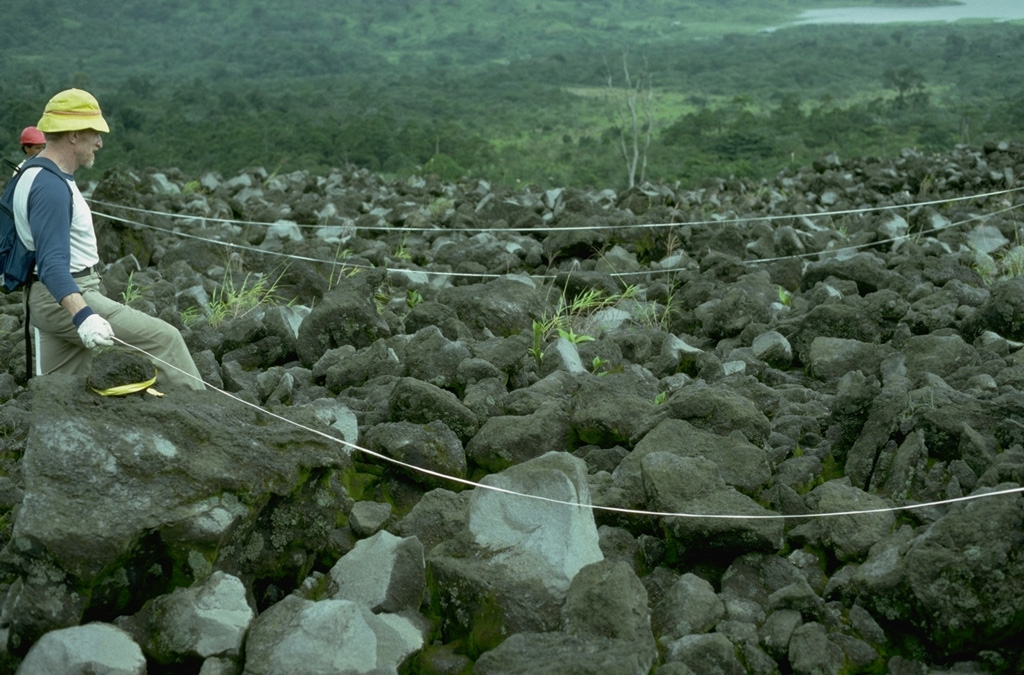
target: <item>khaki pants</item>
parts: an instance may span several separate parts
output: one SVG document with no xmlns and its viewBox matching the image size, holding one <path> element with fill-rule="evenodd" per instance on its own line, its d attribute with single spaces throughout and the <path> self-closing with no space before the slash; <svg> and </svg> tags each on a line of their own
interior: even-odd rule
<svg viewBox="0 0 1024 675">
<path fill-rule="evenodd" d="M 205 389 L 193 360 L 179 331 L 164 321 L 107 298 L 100 291 L 100 276 L 94 273 L 76 279 L 86 303 L 97 313 L 110 323 L 117 338 L 148 353 L 167 364 L 155 361 L 159 383 L 199 390 Z M 58 304 L 42 283 L 37 281 L 32 284 L 29 297 L 30 318 L 35 338 L 35 375 L 43 375 L 57 372 L 71 374 L 88 374 L 93 353 L 83 345 L 68 312 Z"/>
</svg>

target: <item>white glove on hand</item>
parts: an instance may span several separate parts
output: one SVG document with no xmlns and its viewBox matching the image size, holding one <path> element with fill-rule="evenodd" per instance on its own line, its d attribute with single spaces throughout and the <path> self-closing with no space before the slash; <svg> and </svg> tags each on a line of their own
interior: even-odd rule
<svg viewBox="0 0 1024 675">
<path fill-rule="evenodd" d="M 85 319 L 77 329 L 80 339 L 87 348 L 93 349 L 99 346 L 112 346 L 114 334 L 112 327 L 107 320 L 97 314 L 91 314 Z"/>
</svg>

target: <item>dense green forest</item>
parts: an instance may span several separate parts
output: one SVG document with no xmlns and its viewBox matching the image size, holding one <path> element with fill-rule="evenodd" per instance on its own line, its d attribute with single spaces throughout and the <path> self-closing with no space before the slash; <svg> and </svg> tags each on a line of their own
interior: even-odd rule
<svg viewBox="0 0 1024 675">
<path fill-rule="evenodd" d="M 231 174 L 251 164 L 277 171 L 307 169 L 315 172 L 350 163 L 395 176 L 427 170 L 451 179 L 467 173 L 502 183 L 625 187 L 631 175 L 619 143 L 637 138 L 640 151 L 633 178 L 692 184 L 709 175 L 767 176 L 826 154 L 890 156 L 904 147 L 943 152 L 954 144 L 1017 138 L 1024 127 L 1024 23 L 971 22 L 872 26 L 786 25 L 804 9 L 872 3 L 802 0 L 254 0 L 243 4 L 221 0 L 102 1 L 52 0 L 44 8 L 28 0 L 5 0 L 0 55 L 0 146 L 4 157 L 17 157 L 17 132 L 36 121 L 48 97 L 69 85 L 88 89 L 98 97 L 112 128 L 95 169 L 160 167 Z M 885 5 L 941 4 L 933 2 L 886 0 Z"/>
</svg>

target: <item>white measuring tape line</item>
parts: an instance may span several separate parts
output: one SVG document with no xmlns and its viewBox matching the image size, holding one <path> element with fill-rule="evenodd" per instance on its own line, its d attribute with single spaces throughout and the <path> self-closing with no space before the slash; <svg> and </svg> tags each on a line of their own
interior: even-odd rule
<svg viewBox="0 0 1024 675">
<path fill-rule="evenodd" d="M 377 270 L 382 270 L 390 272 L 398 272 L 417 273 L 435 276 L 467 277 L 480 278 L 499 278 L 506 275 L 482 273 L 441 272 L 417 269 L 383 268 L 348 263 L 337 260 L 329 260 L 268 250 L 246 245 L 237 244 L 168 229 L 99 212 L 92 214 L 117 222 L 129 224 L 175 236 L 255 253 L 270 255 L 290 259 L 344 267 L 348 269 Z"/>
<path fill-rule="evenodd" d="M 744 264 L 753 264 L 775 262 L 787 260 L 811 257 L 873 247 L 881 244 L 894 243 L 901 241 L 907 241 L 922 236 L 939 232 L 973 222 L 986 220 L 994 216 L 1024 207 L 1024 202 L 1000 209 L 996 211 L 980 215 L 972 216 L 956 222 L 950 222 L 942 226 L 905 235 L 839 248 L 772 258 L 765 258 L 740 261 Z"/>
<path fill-rule="evenodd" d="M 766 520 L 823 518 L 897 512 L 901 511 L 928 508 L 998 496 L 1024 492 L 1024 487 L 1003 489 L 960 497 L 894 507 L 882 507 L 870 509 L 801 514 L 709 514 L 650 511 L 573 502 L 520 492 L 449 475 L 402 461 L 370 450 L 331 435 L 327 433 L 301 424 L 243 399 L 212 385 L 153 355 L 114 336 L 115 341 L 204 384 L 208 388 L 271 417 L 356 451 L 423 474 L 475 488 L 480 488 L 508 495 L 576 508 L 588 508 L 595 511 L 610 512 L 634 516 L 676 518 L 731 520 Z"/>
<path fill-rule="evenodd" d="M 625 225 L 606 225 L 554 227 L 550 226 L 515 228 L 465 228 L 415 227 L 351 226 L 358 230 L 370 231 L 405 232 L 462 233 L 517 232 L 537 233 L 602 230 L 607 229 L 686 227 L 762 222 L 798 218 L 818 218 L 879 212 L 901 209 L 910 209 L 1004 195 L 1024 190 L 1024 186 L 1002 190 L 959 197 L 902 204 L 812 213 L 742 217 L 737 217 L 715 220 L 686 221 L 666 223 L 640 223 Z M 259 226 L 268 227 L 274 223 L 258 221 L 241 221 L 233 219 L 212 218 L 204 216 L 158 211 L 126 206 L 90 199 L 94 204 L 147 214 L 179 219 L 244 226 Z M 301 228 L 345 227 L 339 223 L 295 224 Z"/>
<path fill-rule="evenodd" d="M 133 225 L 175 236 L 256 253 L 278 256 L 283 258 L 356 269 L 381 269 L 387 272 L 413 272 L 440 277 L 486 278 L 494 279 L 506 276 L 501 274 L 445 272 L 417 269 L 413 270 L 402 268 L 376 268 L 334 260 L 328 260 L 262 249 L 183 232 L 144 223 L 96 211 L 95 215 L 115 221 Z M 770 263 L 794 259 L 802 259 L 822 255 L 830 255 L 908 240 L 973 222 L 985 220 L 994 216 L 1024 207 L 1024 203 L 1009 206 L 990 213 L 973 216 L 932 229 L 885 239 L 815 252 L 811 252 L 768 258 L 738 261 L 746 265 Z M 609 276 L 617 278 L 625 278 L 637 276 L 671 274 L 686 271 L 685 267 L 662 269 L 650 269 L 626 272 L 610 272 Z M 544 280 L 556 279 L 557 275 L 530 275 L 533 279 Z M 797 216 L 783 216 L 788 219 Z M 396 233 L 402 230 L 391 230 Z M 492 230 L 499 233 L 503 230 Z"/>
</svg>

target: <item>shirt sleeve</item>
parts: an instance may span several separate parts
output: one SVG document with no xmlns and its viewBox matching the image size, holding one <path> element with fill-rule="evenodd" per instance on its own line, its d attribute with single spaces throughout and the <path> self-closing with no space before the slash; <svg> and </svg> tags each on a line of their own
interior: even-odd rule
<svg viewBox="0 0 1024 675">
<path fill-rule="evenodd" d="M 32 184 L 28 197 L 27 214 L 32 235 L 36 248 L 36 261 L 39 279 L 58 302 L 72 293 L 80 293 L 80 289 L 70 274 L 71 193 L 63 179 L 45 170 L 40 170 Z"/>
</svg>

